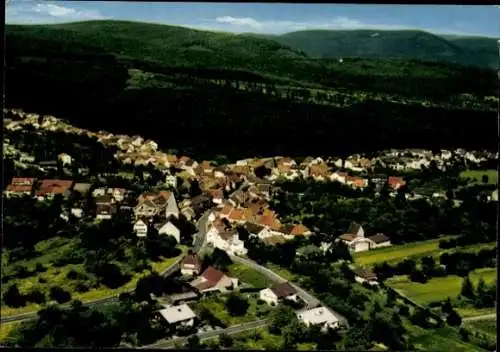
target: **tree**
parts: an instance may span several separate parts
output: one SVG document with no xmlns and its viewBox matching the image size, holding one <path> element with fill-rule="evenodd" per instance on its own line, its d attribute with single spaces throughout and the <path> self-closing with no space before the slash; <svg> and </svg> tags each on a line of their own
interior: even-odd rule
<svg viewBox="0 0 500 352">
<path fill-rule="evenodd" d="M 41 304 L 45 302 L 45 294 L 38 289 L 34 289 L 26 295 L 26 300 L 37 304 Z"/>
<path fill-rule="evenodd" d="M 26 303 L 25 297 L 21 294 L 17 286 L 17 284 L 12 284 L 7 290 L 3 297 L 4 301 L 4 303 L 8 306 L 12 307 L 17 308 L 24 306 Z"/>
<path fill-rule="evenodd" d="M 465 297 L 470 299 L 474 299 L 475 295 L 474 288 L 469 276 L 466 276 L 463 281 L 462 284 L 461 291 L 461 295 Z"/>
<path fill-rule="evenodd" d="M 485 185 L 486 184 L 489 182 L 489 178 L 487 174 L 483 174 L 485 175 L 482 175 L 482 181 Z"/>
<path fill-rule="evenodd" d="M 71 294 L 60 287 L 55 286 L 50 288 L 50 290 L 49 297 L 53 300 L 57 301 L 60 304 L 67 302 L 71 300 Z"/>
<path fill-rule="evenodd" d="M 232 292 L 229 296 L 225 304 L 225 306 L 231 316 L 240 316 L 245 315 L 248 309 L 249 305 L 248 301 L 245 298 L 238 294 L 234 292 Z"/>
<path fill-rule="evenodd" d="M 186 347 L 190 350 L 202 349 L 201 348 L 202 346 L 200 342 L 200 337 L 199 339 L 198 335 L 191 335 L 187 340 L 187 345 Z"/>
<path fill-rule="evenodd" d="M 283 328 L 292 322 L 292 321 L 298 319 L 293 309 L 291 307 L 280 305 L 272 312 L 269 326 L 270 332 L 280 334 Z"/>
<path fill-rule="evenodd" d="M 219 335 L 219 341 L 222 346 L 228 348 L 232 346 L 233 344 L 233 338 L 227 334 L 226 333 L 222 333 L 224 334 Z"/>
<path fill-rule="evenodd" d="M 443 304 L 441 310 L 445 313 L 449 314 L 453 309 L 453 305 L 452 304 L 451 299 L 449 296 Z"/>
<path fill-rule="evenodd" d="M 446 323 L 452 326 L 460 326 L 462 322 L 462 318 L 461 317 L 456 310 L 452 309 L 448 315 L 447 316 Z"/>
</svg>

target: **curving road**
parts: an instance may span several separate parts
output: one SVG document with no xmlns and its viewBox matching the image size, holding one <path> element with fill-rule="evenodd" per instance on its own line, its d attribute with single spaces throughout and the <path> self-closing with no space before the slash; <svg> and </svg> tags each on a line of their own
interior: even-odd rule
<svg viewBox="0 0 500 352">
<path fill-rule="evenodd" d="M 230 255 L 231 260 L 235 261 L 248 266 L 257 271 L 263 274 L 271 280 L 277 282 L 287 282 L 287 280 L 271 270 L 262 266 L 251 260 L 235 256 Z M 292 282 L 289 282 L 296 290 L 298 294 L 306 303 L 308 308 L 313 308 L 321 305 L 321 302 L 315 297 L 297 285 Z"/>
</svg>

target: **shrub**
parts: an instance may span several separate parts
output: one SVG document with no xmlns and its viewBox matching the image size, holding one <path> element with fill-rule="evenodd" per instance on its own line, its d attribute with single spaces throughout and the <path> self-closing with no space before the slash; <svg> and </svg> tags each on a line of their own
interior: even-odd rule
<svg viewBox="0 0 500 352">
<path fill-rule="evenodd" d="M 51 299 L 56 301 L 60 304 L 65 303 L 71 300 L 71 294 L 63 289 L 59 287 L 55 286 L 56 287 L 51 287 L 49 295 Z"/>
<path fill-rule="evenodd" d="M 37 263 L 35 268 L 36 272 L 46 272 L 47 270 L 47 269 L 43 264 L 39 263 Z"/>
<path fill-rule="evenodd" d="M 16 308 L 18 308 L 26 305 L 26 301 L 25 297 L 21 294 L 16 284 L 12 284 L 7 290 L 3 297 L 4 303 L 8 306 Z"/>
<path fill-rule="evenodd" d="M 90 289 L 88 284 L 83 282 L 78 282 L 76 286 L 75 289 L 78 293 L 88 292 L 89 290 Z"/>
<path fill-rule="evenodd" d="M 45 294 L 41 291 L 38 289 L 34 289 L 26 295 L 26 300 L 33 303 L 41 304 L 45 302 L 46 300 Z"/>
<path fill-rule="evenodd" d="M 40 283 L 47 283 L 47 280 L 45 278 L 41 277 L 38 279 L 39 284 Z"/>
</svg>

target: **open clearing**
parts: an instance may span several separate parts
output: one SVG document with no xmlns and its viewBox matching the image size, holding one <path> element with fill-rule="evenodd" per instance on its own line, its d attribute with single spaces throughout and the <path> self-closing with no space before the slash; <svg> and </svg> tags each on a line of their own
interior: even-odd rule
<svg viewBox="0 0 500 352">
<path fill-rule="evenodd" d="M 386 260 L 388 263 L 401 261 L 410 258 L 415 259 L 415 258 L 443 252 L 443 250 L 439 248 L 439 240 L 450 238 L 454 236 L 447 236 L 436 239 L 388 247 L 362 252 L 354 254 L 354 259 L 356 264 L 364 266 L 372 266 L 377 263 L 382 263 Z"/>
<path fill-rule="evenodd" d="M 245 283 L 249 284 L 255 288 L 266 288 L 272 284 L 270 280 L 266 276 L 259 272 L 243 264 L 235 263 L 228 267 L 230 276 L 237 278 L 241 281 Z"/>
<path fill-rule="evenodd" d="M 0 326 L 0 343 L 4 342 L 12 330 L 18 326 L 22 322 L 11 322 L 7 323 L 1 323 Z"/>
<path fill-rule="evenodd" d="M 488 170 L 471 170 L 463 171 L 460 173 L 460 177 L 463 178 L 467 178 L 471 179 L 473 183 L 483 183 L 482 179 L 483 175 L 487 175 L 488 177 L 488 184 L 497 184 L 498 182 L 498 174 L 497 170 L 490 169 Z"/>
<path fill-rule="evenodd" d="M 443 277 L 441 278 L 433 278 L 424 284 L 413 282 L 406 276 L 398 276 L 391 278 L 386 281 L 386 284 L 397 290 L 409 298 L 420 304 L 425 305 L 431 302 L 441 301 L 446 300 L 448 296 L 453 299 L 459 295 L 461 288 L 463 278 L 453 275 Z M 487 285 L 491 285 L 497 279 L 497 272 L 496 268 L 482 268 L 474 271 L 470 273 L 470 278 L 476 286 L 481 276 Z"/>
</svg>

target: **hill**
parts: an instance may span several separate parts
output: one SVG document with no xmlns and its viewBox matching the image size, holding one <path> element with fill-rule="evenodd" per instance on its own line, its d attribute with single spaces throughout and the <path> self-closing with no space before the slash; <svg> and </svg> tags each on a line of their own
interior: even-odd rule
<svg viewBox="0 0 500 352">
<path fill-rule="evenodd" d="M 496 129 L 495 100 L 497 85 L 495 72 L 476 68 L 467 68 L 450 64 L 396 59 L 346 59 L 342 64 L 335 60 L 314 58 L 299 50 L 267 38 L 201 31 L 178 27 L 119 21 L 93 21 L 60 25 L 32 26 L 6 26 L 6 106 L 55 115 L 83 127 L 142 135 L 158 140 L 163 146 L 209 157 L 215 154 L 251 155 L 280 154 L 338 154 L 386 147 L 492 147 Z"/>
<path fill-rule="evenodd" d="M 353 57 L 370 58 L 387 58 L 418 59 L 427 61 L 448 62 L 490 68 L 496 68 L 498 64 L 497 45 L 494 38 L 448 36 L 441 36 L 418 30 L 400 30 L 396 31 L 380 30 L 309 30 L 293 32 L 278 36 L 267 37 L 279 42 L 304 51 L 312 57 L 325 58 Z"/>
</svg>

